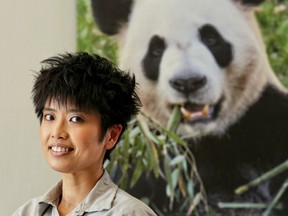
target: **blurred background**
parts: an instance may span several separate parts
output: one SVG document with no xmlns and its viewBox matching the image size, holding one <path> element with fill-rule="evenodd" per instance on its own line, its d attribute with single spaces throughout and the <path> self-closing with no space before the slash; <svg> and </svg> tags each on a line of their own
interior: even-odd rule
<svg viewBox="0 0 288 216">
<path fill-rule="evenodd" d="M 91 12 L 89 0 L 52 0 L 48 1 L 38 0 L 14 1 L 2 0 L 0 4 L 0 21 L 1 25 L 0 44 L 0 61 L 1 65 L 0 78 L 0 151 L 1 155 L 0 160 L 0 201 L 2 205 L 0 209 L 0 215 L 11 215 L 15 209 L 29 199 L 42 194 L 61 177 L 49 168 L 42 156 L 39 141 L 39 123 L 34 114 L 30 92 L 32 87 L 34 71 L 39 70 L 41 60 L 66 51 L 86 51 L 90 53 L 98 53 L 117 63 L 117 47 L 113 40 L 100 33 L 95 26 Z M 266 0 L 266 2 L 257 9 L 257 17 L 260 23 L 272 67 L 284 85 L 288 88 L 288 0 Z"/>
<path fill-rule="evenodd" d="M 24 1 L 20 0 L 13 1 L 5 0 L 1 0 L 0 5 L 0 24 L 1 28 L 0 39 L 0 110 L 0 200 L 1 206 L 0 211 L 0 215 L 7 216 L 11 215 L 16 208 L 31 198 L 42 194 L 56 182 L 59 178 L 58 174 L 50 169 L 43 158 L 39 142 L 39 122 L 34 114 L 30 92 L 32 87 L 34 71 L 40 70 L 40 61 L 46 58 L 59 53 L 76 50 L 76 3 L 72 0 L 51 0 L 47 1 L 39 0 L 28 0 Z"/>
</svg>

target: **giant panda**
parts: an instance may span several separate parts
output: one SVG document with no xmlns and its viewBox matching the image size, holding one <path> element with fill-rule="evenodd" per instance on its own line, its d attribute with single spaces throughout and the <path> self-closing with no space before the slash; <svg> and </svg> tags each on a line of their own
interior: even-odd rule
<svg viewBox="0 0 288 216">
<path fill-rule="evenodd" d="M 179 134 L 189 138 L 189 146 L 195 155 L 198 169 L 206 190 L 209 204 L 221 215 L 261 215 L 262 210 L 219 209 L 217 202 L 239 202 L 270 203 L 287 175 L 287 171 L 242 196 L 234 195 L 234 189 L 254 179 L 279 164 L 288 159 L 288 93 L 276 77 L 268 61 L 261 34 L 252 9 L 263 2 L 259 0 L 92 0 L 93 15 L 98 26 L 103 32 L 116 38 L 119 46 L 119 67 L 134 73 L 140 86 L 139 95 L 143 104 L 143 111 L 166 125 L 174 106 L 181 106 L 183 119 L 178 130 Z M 158 209 L 167 209 L 168 202 L 162 180 L 148 179 L 138 183 L 130 192 L 139 198 L 147 196 Z M 288 215 L 288 193 L 286 192 L 281 199 L 284 209 L 272 213 L 276 215 Z M 176 207 L 173 212 L 166 211 L 165 215 L 186 215 Z"/>
</svg>

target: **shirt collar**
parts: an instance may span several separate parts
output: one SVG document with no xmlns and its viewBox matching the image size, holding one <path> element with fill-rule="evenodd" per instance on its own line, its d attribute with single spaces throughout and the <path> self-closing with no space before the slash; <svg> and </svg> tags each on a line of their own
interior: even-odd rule
<svg viewBox="0 0 288 216">
<path fill-rule="evenodd" d="M 82 202 L 79 206 L 81 212 L 94 212 L 111 209 L 114 200 L 118 189 L 118 186 L 113 183 L 109 175 L 106 170 L 105 170 L 102 176 L 93 188 L 88 195 Z M 42 215 L 46 210 L 51 205 L 55 207 L 57 206 L 59 199 L 62 193 L 62 180 L 49 190 L 40 198 L 39 203 L 39 215 Z"/>
<path fill-rule="evenodd" d="M 84 205 L 85 203 L 85 211 L 88 212 L 99 211 L 111 209 L 118 189 L 118 186 L 113 183 L 107 171 L 105 171 L 103 175 L 99 180 L 94 187 L 90 192 L 83 202 Z"/>
<path fill-rule="evenodd" d="M 62 193 L 62 181 L 59 181 L 59 182 L 47 191 L 44 195 L 40 197 L 39 202 L 39 215 L 43 215 L 43 214 L 47 209 L 51 205 L 56 207 L 58 205 L 59 199 Z"/>
</svg>

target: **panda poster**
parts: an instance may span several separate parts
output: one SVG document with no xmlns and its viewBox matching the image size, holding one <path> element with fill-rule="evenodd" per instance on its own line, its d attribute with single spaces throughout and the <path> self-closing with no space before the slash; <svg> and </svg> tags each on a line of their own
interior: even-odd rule
<svg viewBox="0 0 288 216">
<path fill-rule="evenodd" d="M 88 1 L 78 1 L 78 49 L 98 53 L 110 58 L 120 68 L 134 74 L 139 85 L 138 91 L 142 104 L 142 112 L 130 125 L 107 167 L 109 171 L 129 193 L 146 202 L 160 215 L 288 215 L 288 77 L 288 1 L 223 0 L 92 0 Z M 281 33 L 282 46 L 275 45 L 275 37 L 264 40 L 271 29 L 265 32 L 260 23 L 261 19 L 266 24 L 271 21 L 280 23 L 276 30 Z M 270 48 L 278 51 L 279 65 L 271 64 Z M 263 14 L 263 11 L 270 11 L 271 15 Z M 82 14 L 90 13 L 90 19 Z"/>
</svg>

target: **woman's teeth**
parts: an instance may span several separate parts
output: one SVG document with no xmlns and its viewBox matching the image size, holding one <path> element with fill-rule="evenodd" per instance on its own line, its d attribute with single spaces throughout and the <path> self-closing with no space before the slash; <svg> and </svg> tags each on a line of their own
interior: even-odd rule
<svg viewBox="0 0 288 216">
<path fill-rule="evenodd" d="M 50 149 L 52 149 L 52 151 L 57 152 L 69 152 L 70 150 L 70 148 L 65 148 L 54 146 Z"/>
</svg>

